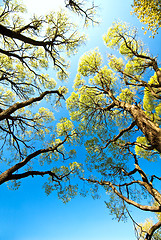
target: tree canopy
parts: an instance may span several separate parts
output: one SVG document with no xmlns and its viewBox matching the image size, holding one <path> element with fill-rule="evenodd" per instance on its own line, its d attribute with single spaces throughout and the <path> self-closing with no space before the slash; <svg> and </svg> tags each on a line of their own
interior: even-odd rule
<svg viewBox="0 0 161 240">
<path fill-rule="evenodd" d="M 52 187 L 59 188 L 58 195 L 63 195 L 64 201 L 68 200 L 68 194 L 65 195 L 60 185 L 60 181 L 65 182 L 70 174 L 75 172 L 79 166 L 71 161 L 65 166 L 63 163 L 67 158 L 71 158 L 75 153 L 72 149 L 66 154 L 63 145 L 66 141 L 68 145 L 76 139 L 76 133 L 71 122 L 65 118 L 61 119 L 59 123 L 54 123 L 54 108 L 57 108 L 67 92 L 67 88 L 60 86 L 56 87 L 58 80 L 65 80 L 68 76 L 69 61 L 68 60 L 69 56 L 76 53 L 79 47 L 85 40 L 85 36 L 78 33 L 77 26 L 71 22 L 65 11 L 61 10 L 58 12 L 52 12 L 45 16 L 38 17 L 34 16 L 29 20 L 25 14 L 26 10 L 24 6 L 15 1 L 11 1 L 6 0 L 0 10 L 0 36 L 1 40 L 0 53 L 0 92 L 1 96 L 0 103 L 0 118 L 1 124 L 0 128 L 1 144 L 0 150 L 1 154 L 1 160 L 4 171 L 0 176 L 0 184 L 12 181 L 15 187 L 19 187 L 19 182 L 14 181 L 30 176 L 34 176 L 38 175 L 42 176 L 46 175 L 50 176 L 49 181 L 56 182 Z M 49 66 L 53 66 L 53 71 L 57 72 L 53 79 L 48 73 Z M 56 163 L 59 158 L 63 160 L 61 164 Z M 49 193 L 49 187 L 46 182 L 46 192 Z M 72 195 L 72 186 L 69 187 Z M 55 164 L 50 165 L 54 160 Z M 40 163 L 41 171 L 38 166 Z M 56 83 L 54 78 L 58 79 Z M 7 167 L 8 164 L 12 166 Z M 48 167 L 48 170 L 44 170 Z"/>
<path fill-rule="evenodd" d="M 84 137 L 87 154 L 87 158 L 86 163 L 89 170 L 98 172 L 98 175 L 81 177 L 85 181 L 103 186 L 109 195 L 109 201 L 105 204 L 118 219 L 124 218 L 129 212 L 126 205 L 131 205 L 144 211 L 156 212 L 160 212 L 161 197 L 160 190 L 156 182 L 161 179 L 160 176 L 156 176 L 154 172 L 146 174 L 142 168 L 140 163 L 142 159 L 153 161 L 160 157 L 161 150 L 160 105 L 161 73 L 157 62 L 157 58 L 152 56 L 146 48 L 141 40 L 137 39 L 137 30 L 121 22 L 115 22 L 103 38 L 106 46 L 116 50 L 120 53 L 121 57 L 117 57 L 114 55 L 108 55 L 108 65 L 103 65 L 103 59 L 98 49 L 93 50 L 84 54 L 80 60 L 77 74 L 74 86 L 75 90 L 67 100 L 67 105 L 71 115 L 71 120 L 79 122 L 79 130 Z M 161 220 L 157 224 L 152 231 L 148 229 L 145 239 L 151 239 L 154 231 L 161 226 Z M 144 204 L 144 198 L 148 196 L 159 205 Z M 147 77 L 147 70 L 151 72 L 151 78 Z M 140 202 L 141 196 L 143 196 L 142 203 Z"/>
<path fill-rule="evenodd" d="M 64 116 L 63 112 L 60 118 L 55 121 L 54 112 L 65 99 L 68 89 L 62 86 L 62 81 L 68 79 L 69 57 L 77 52 L 79 47 L 85 42 L 86 37 L 78 32 L 78 26 L 71 21 L 65 11 L 53 12 L 41 17 L 34 16 L 29 19 L 24 6 L 16 1 L 4 0 L 0 10 L 0 122 L 0 135 L 1 139 L 0 156 L 2 171 L 0 175 L 0 184 L 7 183 L 10 188 L 18 188 L 20 184 L 19 180 L 32 176 L 48 176 L 44 186 L 46 194 L 56 189 L 59 198 L 66 202 L 76 195 L 79 190 L 78 181 L 89 184 L 93 192 L 97 194 L 98 186 L 102 186 L 108 195 L 106 205 L 119 220 L 130 216 L 138 233 L 138 239 L 142 238 L 146 240 L 159 239 L 161 232 L 157 232 L 161 225 L 160 215 L 161 209 L 160 177 L 154 171 L 146 173 L 143 167 L 142 161 L 156 161 L 160 158 L 161 150 L 161 72 L 157 57 L 153 56 L 138 37 L 137 29 L 122 22 L 115 22 L 103 37 L 106 47 L 114 53 L 108 55 L 107 65 L 98 48 L 85 53 L 80 59 L 73 90 L 66 102 L 70 117 Z M 86 25 L 91 21 L 96 22 L 93 18 L 95 11 L 94 4 L 84 10 L 84 3 L 80 1 L 65 1 L 66 6 L 79 15 L 84 16 Z M 132 217 L 129 211 L 129 205 L 139 209 L 157 214 L 158 218 L 158 223 L 148 221 L 143 225 L 138 225 Z M 76 161 L 72 159 L 76 154 L 75 145 L 84 144 L 87 154 L 87 158 Z M 159 19 L 155 25 L 154 35 L 157 31 L 159 24 Z M 134 1 L 134 6 L 140 8 L 139 1 Z M 53 67 L 53 77 L 47 72 Z M 147 23 L 146 19 L 139 15 L 142 20 Z M 151 22 L 149 22 L 149 30 L 152 30 Z M 157 14 L 158 8 L 156 8 L 156 19 Z"/>
</svg>

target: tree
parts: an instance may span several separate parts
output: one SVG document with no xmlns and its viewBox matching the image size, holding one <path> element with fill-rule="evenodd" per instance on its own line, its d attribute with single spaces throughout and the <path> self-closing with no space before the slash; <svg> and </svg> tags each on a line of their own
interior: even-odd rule
<svg viewBox="0 0 161 240">
<path fill-rule="evenodd" d="M 160 109 L 159 98 L 160 100 L 161 73 L 156 58 L 152 57 L 144 48 L 142 42 L 136 39 L 136 31 L 121 23 L 114 24 L 104 39 L 107 46 L 118 49 L 125 59 L 118 58 L 112 55 L 109 56 L 109 67 L 102 65 L 102 57 L 97 49 L 84 55 L 80 61 L 78 73 L 75 84 L 75 91 L 67 101 L 68 107 L 71 113 L 72 121 L 64 116 L 56 125 L 54 122 L 53 107 L 58 107 L 67 92 L 65 87 L 56 86 L 56 81 L 47 74 L 47 70 L 52 64 L 59 80 L 65 80 L 68 76 L 68 62 L 66 58 L 72 54 L 77 52 L 77 48 L 85 41 L 85 37 L 78 34 L 77 28 L 69 19 L 63 11 L 50 13 L 44 17 L 33 16 L 30 21 L 25 20 L 25 9 L 22 5 L 10 0 L 5 0 L 4 5 L 0 10 L 0 35 L 1 39 L 0 54 L 0 90 L 1 94 L 0 105 L 1 167 L 0 184 L 7 183 L 16 189 L 20 184 L 19 180 L 31 176 L 49 176 L 44 186 L 47 195 L 53 190 L 57 190 L 58 196 L 66 202 L 77 193 L 77 184 L 72 182 L 72 177 L 77 174 L 83 181 L 103 186 L 109 195 L 109 202 L 105 203 L 119 219 L 129 214 L 126 204 L 132 205 L 142 210 L 157 213 L 161 211 L 161 194 L 155 184 L 156 180 L 161 180 L 156 174 L 147 175 L 140 164 L 140 158 L 151 159 L 157 158 L 161 151 Z M 82 164 L 70 160 L 75 154 L 75 149 L 71 146 L 79 143 L 81 134 L 85 136 L 85 145 L 88 153 L 87 160 L 89 175 L 85 172 L 83 177 Z M 78 14 L 83 14 L 86 20 L 93 20 L 93 6 L 84 10 L 80 1 L 69 1 L 65 4 Z M 160 219 L 157 223 L 150 227 L 146 234 L 146 239 L 151 239 L 154 233 L 161 225 Z M 158 205 L 151 205 L 143 199 L 143 204 L 139 203 L 140 193 L 144 196 L 149 195 Z M 146 81 L 144 77 L 147 69 L 154 71 L 155 75 Z M 73 120 L 80 122 L 79 127 L 75 130 Z M 88 77 L 92 77 L 87 85 L 85 81 Z M 131 171 L 133 160 L 135 165 Z M 94 177 L 90 176 L 92 170 Z"/>
<path fill-rule="evenodd" d="M 151 31 L 153 36 L 155 36 L 158 32 L 158 30 L 161 26 L 161 15 L 160 11 L 161 7 L 161 1 L 159 0 L 134 0 L 134 2 L 132 6 L 133 8 L 133 12 L 143 24 L 147 25 L 146 29 Z M 146 31 L 145 32 L 146 34 Z"/>
<path fill-rule="evenodd" d="M 153 57 L 145 47 L 142 41 L 137 38 L 137 30 L 121 22 L 115 22 L 103 38 L 106 46 L 119 51 L 120 57 L 113 55 L 108 55 L 108 65 L 103 65 L 103 59 L 98 49 L 93 50 L 84 54 L 81 58 L 79 63 L 78 72 L 75 80 L 74 91 L 67 100 L 67 106 L 70 112 L 72 120 L 79 123 L 78 129 L 84 139 L 87 152 L 86 166 L 92 173 L 87 175 L 86 171 L 81 179 L 86 182 L 96 185 L 101 185 L 109 195 L 109 201 L 105 203 L 113 215 L 114 213 L 118 219 L 124 219 L 130 213 L 126 205 L 131 205 L 141 210 L 156 213 L 161 213 L 161 200 L 160 185 L 156 182 L 161 180 L 160 176 L 155 175 L 155 171 L 146 173 L 143 169 L 141 161 L 154 161 L 160 158 L 161 148 L 161 130 L 160 125 L 161 115 L 160 96 L 161 86 L 161 71 L 158 65 L 157 58 Z M 149 227 L 145 237 L 146 240 L 152 239 L 153 234 L 161 225 L 160 218 L 158 223 Z M 158 203 L 154 205 L 145 200 L 147 197 Z M 151 77 L 148 76 L 150 71 Z"/>
<path fill-rule="evenodd" d="M 67 87 L 61 87 L 59 81 L 56 89 L 56 81 L 50 77 L 47 71 L 49 67 L 53 66 L 53 71 L 57 72 L 56 76 L 58 80 L 63 80 L 67 78 L 69 65 L 68 58 L 71 54 L 75 54 L 81 44 L 85 42 L 85 36 L 78 33 L 77 26 L 71 22 L 65 11 L 52 12 L 45 16 L 38 17 L 34 15 L 30 20 L 27 14 L 24 6 L 16 1 L 4 0 L 0 10 L 0 37 L 1 41 L 0 48 L 0 119 L 1 123 L 0 130 L 1 145 L 0 150 L 1 165 L 0 184 L 12 182 L 16 188 L 19 186 L 18 180 L 31 176 L 49 176 L 49 180 L 45 185 L 45 190 L 48 194 L 52 189 L 58 189 L 58 195 L 66 201 L 70 196 L 75 194 L 73 185 L 65 183 L 69 179 L 69 175 L 74 175 L 80 167 L 79 165 L 72 160 L 67 162 L 66 159 L 71 159 L 75 152 L 74 150 L 65 151 L 64 144 L 69 145 L 77 139 L 77 135 L 73 128 L 72 123 L 64 117 L 56 125 L 54 122 L 54 108 L 59 106 L 67 91 Z M 64 192 L 61 190 L 64 181 Z M 65 194 L 65 189 L 69 192 Z"/>
</svg>

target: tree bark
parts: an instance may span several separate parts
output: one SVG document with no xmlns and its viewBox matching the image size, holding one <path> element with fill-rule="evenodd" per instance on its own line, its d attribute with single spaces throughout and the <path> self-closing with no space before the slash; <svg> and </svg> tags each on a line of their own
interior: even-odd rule
<svg viewBox="0 0 161 240">
<path fill-rule="evenodd" d="M 68 134 L 62 141 L 54 146 L 44 149 L 40 149 L 34 152 L 29 155 L 24 159 L 20 162 L 16 164 L 2 173 L 0 175 L 0 185 L 7 181 L 14 179 L 16 179 L 16 175 L 19 180 L 21 175 L 23 177 L 21 178 L 31 175 L 35 175 L 37 174 L 33 174 L 34 172 L 32 171 L 32 174 L 28 174 L 31 173 L 31 172 L 20 174 L 14 175 L 12 174 L 18 171 L 18 170 L 22 168 L 32 159 L 44 153 L 57 151 L 60 146 L 64 144 L 69 136 Z M 38 175 L 44 175 L 42 173 Z M 37 172 L 38 174 L 38 171 L 35 171 L 35 173 Z M 50 172 L 52 171 L 48 171 L 48 173 Z"/>
<path fill-rule="evenodd" d="M 156 123 L 155 123 L 148 118 L 142 109 L 134 105 L 132 105 L 130 111 L 131 115 L 132 115 L 138 127 L 143 133 L 151 145 L 157 150 L 161 153 L 161 130 Z"/>
<path fill-rule="evenodd" d="M 160 221 L 151 227 L 146 235 L 145 240 L 151 240 L 154 232 L 160 228 L 161 226 L 161 221 Z"/>
<path fill-rule="evenodd" d="M 153 148 L 155 148 L 160 154 L 161 152 L 161 128 L 159 128 L 158 124 L 154 123 L 154 121 L 150 120 L 148 117 L 140 107 L 123 102 L 115 101 L 115 104 L 119 107 L 129 112 L 132 116 L 135 122 L 138 127 L 143 133 Z"/>
</svg>

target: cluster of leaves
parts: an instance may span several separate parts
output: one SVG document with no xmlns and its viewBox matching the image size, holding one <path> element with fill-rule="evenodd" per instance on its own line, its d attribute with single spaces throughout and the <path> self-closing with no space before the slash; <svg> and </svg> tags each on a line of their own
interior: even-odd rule
<svg viewBox="0 0 161 240">
<path fill-rule="evenodd" d="M 134 2 L 132 6 L 133 8 L 133 12 L 140 20 L 143 24 L 147 25 L 147 30 L 149 30 L 152 32 L 153 38 L 158 32 L 158 30 L 161 26 L 161 11 L 160 13 L 161 5 L 161 1 L 159 0 L 134 0 Z M 143 29 L 144 31 L 144 26 Z M 146 30 L 145 33 L 147 32 Z"/>
</svg>

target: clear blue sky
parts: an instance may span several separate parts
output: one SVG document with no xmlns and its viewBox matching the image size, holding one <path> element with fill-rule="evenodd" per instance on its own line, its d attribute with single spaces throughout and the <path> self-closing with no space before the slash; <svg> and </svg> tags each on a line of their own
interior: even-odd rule
<svg viewBox="0 0 161 240">
<path fill-rule="evenodd" d="M 102 192 L 102 198 L 98 200 L 94 200 L 90 197 L 83 198 L 79 196 L 77 197 L 67 204 L 63 204 L 57 197 L 55 193 L 53 193 L 47 197 L 42 188 L 43 182 L 43 178 L 37 177 L 33 178 L 24 179 L 20 188 L 16 191 L 12 191 L 7 189 L 6 185 L 1 186 L 0 193 L 0 240 L 84 240 L 134 240 L 135 238 L 132 222 L 129 220 L 128 222 L 124 223 L 113 220 L 105 206 L 106 195 Z M 72 58 L 72 62 L 70 71 L 71 73 L 69 81 L 70 88 L 73 84 L 74 77 L 76 73 L 77 65 L 79 58 L 84 52 L 96 47 L 100 48 L 101 52 L 106 53 L 107 51 L 102 40 L 102 35 L 107 32 L 113 21 L 119 19 L 137 26 L 141 30 L 141 25 L 135 16 L 129 14 L 131 10 L 130 3 L 132 1 L 124 0 L 123 1 L 117 0 L 113 1 L 109 0 L 97 0 L 97 2 L 100 6 L 100 15 L 102 19 L 102 24 L 98 27 L 88 29 L 89 40 L 85 46 L 81 48 L 78 55 Z M 146 41 L 151 51 L 155 54 L 161 53 L 161 44 L 159 45 L 160 35 L 153 40 L 142 34 L 142 36 Z M 133 209 L 135 217 L 139 216 L 139 220 L 142 221 L 149 215 Z M 32 0 L 33 2 L 37 2 L 37 7 L 32 9 L 39 12 L 39 1 Z M 45 11 L 47 7 L 45 1 L 41 5 Z M 53 0 L 50 9 L 55 6 L 53 3 L 59 0 Z M 161 172 L 159 164 L 157 169 Z"/>
</svg>

